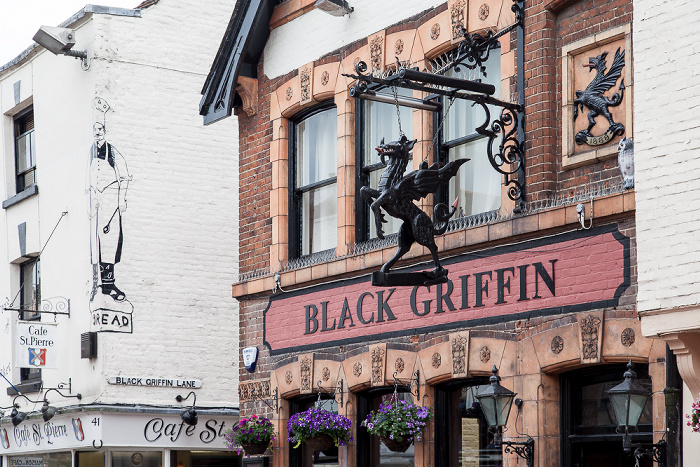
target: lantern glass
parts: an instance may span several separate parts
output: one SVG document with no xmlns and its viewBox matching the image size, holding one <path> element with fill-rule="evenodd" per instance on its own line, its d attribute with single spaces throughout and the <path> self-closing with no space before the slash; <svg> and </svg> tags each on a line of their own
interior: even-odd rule
<svg viewBox="0 0 700 467">
<path fill-rule="evenodd" d="M 630 428 L 637 426 L 644 409 L 650 396 L 650 392 L 639 384 L 636 380 L 636 374 L 633 370 L 633 365 L 631 361 L 628 364 L 628 370 L 624 375 L 624 381 L 611 389 L 608 392 L 617 421 L 618 426 Z"/>
<path fill-rule="evenodd" d="M 516 394 L 500 385 L 500 378 L 497 373 L 498 371 L 494 365 L 493 371 L 493 376 L 490 377 L 490 383 L 488 387 L 478 394 L 476 396 L 482 408 L 487 422 L 490 427 L 497 426 L 501 427 L 506 425 L 513 400 Z"/>
</svg>

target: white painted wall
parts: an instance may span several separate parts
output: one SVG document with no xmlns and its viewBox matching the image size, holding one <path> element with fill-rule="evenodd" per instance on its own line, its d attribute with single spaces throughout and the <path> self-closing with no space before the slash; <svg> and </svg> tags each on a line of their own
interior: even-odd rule
<svg viewBox="0 0 700 467">
<path fill-rule="evenodd" d="M 264 50 L 264 71 L 266 76 L 273 78 L 283 75 L 328 53 L 372 34 L 407 18 L 445 3 L 445 0 L 351 0 L 350 5 L 355 8 L 351 14 L 340 17 L 336 17 L 322 11 L 315 9 L 271 31 L 269 39 Z"/>
<path fill-rule="evenodd" d="M 700 166 L 700 49 L 693 41 L 686 43 L 677 41 L 679 37 L 693 37 L 700 22 L 700 2 L 693 0 L 675 0 L 671 2 L 659 2 L 655 0 L 634 0 L 635 135 L 636 207 L 638 267 L 638 309 L 642 311 L 673 308 L 700 304 L 700 216 L 698 172 Z"/>
<path fill-rule="evenodd" d="M 112 386 L 106 377 L 117 375 L 200 379 L 204 386 L 196 390 L 198 406 L 238 406 L 238 307 L 231 295 L 231 284 L 237 280 L 238 184 L 238 131 L 235 116 L 222 125 L 203 126 L 198 111 L 201 89 L 233 9 L 235 0 L 210 0 L 204 10 L 197 0 L 163 0 L 142 12 L 141 18 L 95 14 L 76 29 L 76 50 L 88 49 L 92 64 L 88 72 L 81 70 L 79 61 L 42 51 L 18 69 L 0 74 L 0 107 L 4 115 L 14 107 L 12 85 L 20 77 L 23 81 L 23 98 L 33 98 L 36 126 L 38 195 L 0 212 L 0 232 L 8 234 L 0 246 L 0 295 L 12 299 L 18 288 L 18 267 L 10 264 L 18 222 L 37 224 L 39 243 L 43 246 L 63 211 L 67 211 L 42 256 L 42 297 L 63 296 L 71 300 L 71 316 L 57 316 L 63 346 L 61 370 L 43 370 L 44 385 L 53 386 L 72 377 L 73 391 L 83 393 L 83 403 L 138 403 L 175 405 L 176 389 Z M 122 258 L 116 269 L 117 285 L 133 304 L 134 334 L 100 333 L 97 360 L 80 359 L 80 333 L 90 331 L 90 297 L 92 278 L 86 173 L 92 141 L 92 125 L 101 116 L 91 105 L 95 95 L 104 98 L 112 107 L 106 115 L 107 140 L 124 155 L 133 178 L 128 190 L 128 208 L 123 217 L 124 242 Z M 13 194 L 12 116 L 3 115 L 0 145 L 6 177 L 1 177 L 4 199 Z M 10 353 L 15 314 L 3 312 L 0 316 L 0 372 Z M 0 407 L 12 403 L 5 393 L 6 384 L 0 384 Z M 11 380 L 19 381 L 19 370 L 13 370 Z M 43 320 L 53 322 L 52 315 L 44 315 Z M 58 406 L 74 400 L 54 402 Z"/>
</svg>

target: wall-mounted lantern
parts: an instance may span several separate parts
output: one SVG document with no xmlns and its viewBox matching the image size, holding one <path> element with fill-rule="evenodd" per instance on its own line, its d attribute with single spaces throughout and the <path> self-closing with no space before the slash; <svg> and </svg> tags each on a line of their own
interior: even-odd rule
<svg viewBox="0 0 700 467">
<path fill-rule="evenodd" d="M 526 442 L 502 441 L 502 431 L 507 422 L 514 398 L 517 394 L 499 384 L 501 379 L 498 375 L 498 370 L 494 364 L 489 386 L 476 396 L 482 409 L 490 431 L 494 432 L 494 445 L 498 448 L 505 445 L 505 453 L 513 452 L 525 459 L 528 467 L 534 467 L 534 440 L 528 436 Z M 522 400 L 518 398 L 514 401 L 519 410 L 522 405 Z"/>
<path fill-rule="evenodd" d="M 193 401 L 192 406 L 188 409 L 182 412 L 180 416 L 184 423 L 191 426 L 195 426 L 198 421 L 198 417 L 197 413 L 195 409 L 196 399 L 196 395 L 193 391 L 189 391 L 191 392 L 184 398 L 180 395 L 176 395 L 176 401 L 181 402 L 187 399 L 191 396 L 193 396 Z"/>
</svg>

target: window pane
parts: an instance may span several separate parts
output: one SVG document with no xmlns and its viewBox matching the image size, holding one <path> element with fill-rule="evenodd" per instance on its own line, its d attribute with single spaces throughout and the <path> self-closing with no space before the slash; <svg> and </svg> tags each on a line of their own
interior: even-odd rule
<svg viewBox="0 0 700 467">
<path fill-rule="evenodd" d="M 458 406 L 460 418 L 457 428 L 457 436 L 456 440 L 458 465 L 466 467 L 496 466 L 501 465 L 502 459 L 501 451 L 492 444 L 492 435 L 488 433 L 488 427 L 475 395 L 488 387 L 487 385 L 463 387 L 454 394 L 458 399 Z"/>
<path fill-rule="evenodd" d="M 25 172 L 26 170 L 35 166 L 34 145 L 34 132 L 32 131 L 21 136 L 16 140 L 17 150 L 17 168 L 18 174 Z"/>
<path fill-rule="evenodd" d="M 493 168 L 488 160 L 487 151 L 488 138 L 481 139 L 449 149 L 449 162 L 461 158 L 467 158 L 472 159 L 462 166 L 455 177 L 450 180 L 448 203 L 452 203 L 456 197 L 459 197 L 458 208 L 458 216 L 460 207 L 465 216 L 472 215 L 499 209 L 501 204 L 501 175 Z"/>
<path fill-rule="evenodd" d="M 617 422 L 611 402 L 608 394 L 608 390 L 619 384 L 619 380 L 583 386 L 581 390 L 581 426 L 587 427 L 598 426 L 616 426 Z M 652 424 L 652 404 L 650 399 L 646 405 L 639 420 L 639 424 Z M 648 378 L 639 378 L 635 381 L 650 391 L 651 391 L 651 380 Z"/>
<path fill-rule="evenodd" d="M 383 226 L 383 230 L 385 235 L 397 233 L 403 221 L 390 216 L 383 211 L 387 222 Z M 383 169 L 378 169 L 370 172 L 369 183 L 369 187 L 377 188 Z M 377 236 L 374 214 L 371 209 L 368 209 L 369 215 L 370 238 L 376 238 Z"/>
<path fill-rule="evenodd" d="M 296 154 L 296 165 L 297 175 L 296 184 L 297 188 L 328 179 L 336 176 L 337 168 L 336 152 L 337 148 L 337 120 L 336 109 L 332 108 L 314 115 L 296 124 L 296 139 L 297 143 Z"/>
<path fill-rule="evenodd" d="M 20 300 L 20 307 L 24 310 L 37 310 L 41 301 L 40 272 L 40 260 L 34 261 L 20 265 L 20 285 L 21 289 Z M 30 313 L 23 313 L 22 318 L 26 320 L 38 317 L 39 314 L 28 312 Z"/>
<path fill-rule="evenodd" d="M 140 451 L 136 452 L 128 451 L 116 451 L 112 453 L 112 467 L 133 467 L 137 465 L 140 467 L 162 467 L 162 455 L 160 451 Z"/>
<path fill-rule="evenodd" d="M 370 101 L 364 101 L 365 108 L 364 119 L 364 166 L 367 166 L 381 162 L 375 149 L 380 143 L 383 137 L 385 142 L 394 141 L 399 139 L 399 128 L 396 108 L 394 105 Z M 412 139 L 412 109 L 408 107 L 400 107 L 401 126 L 403 131 L 408 139 Z M 407 89 L 402 89 L 398 88 L 396 93 L 400 96 L 412 97 L 412 91 Z M 393 90 L 389 89 L 384 89 L 381 93 L 393 95 Z M 377 185 L 369 185 L 375 188 Z"/>
<path fill-rule="evenodd" d="M 475 133 L 475 128 L 484 123 L 486 116 L 485 112 L 480 105 L 472 105 L 471 101 L 456 98 L 450 107 L 450 101 L 446 99 L 443 110 L 445 121 L 443 125 L 443 141 L 449 141 Z M 472 80 L 480 78 L 483 83 L 493 84 L 497 90 L 493 96 L 497 98 L 501 98 L 500 73 L 500 49 L 491 50 L 489 58 L 485 64 L 487 76 L 483 76 L 478 69 L 472 70 L 462 67 L 459 73 L 453 69 L 446 72 L 445 76 Z M 500 115 L 500 108 L 490 105 L 489 110 L 491 114 L 491 119 Z"/>
<path fill-rule="evenodd" d="M 302 242 L 302 256 L 336 247 L 337 241 L 337 191 L 336 184 L 334 183 L 302 194 L 302 230 L 301 234 Z"/>
</svg>

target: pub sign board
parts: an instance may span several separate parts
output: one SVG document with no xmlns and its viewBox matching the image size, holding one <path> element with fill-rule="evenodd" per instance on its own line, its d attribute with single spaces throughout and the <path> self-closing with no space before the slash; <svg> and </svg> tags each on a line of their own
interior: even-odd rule
<svg viewBox="0 0 700 467">
<path fill-rule="evenodd" d="M 272 355 L 361 342 L 373 339 L 403 336 L 572 312 L 616 306 L 620 297 L 630 284 L 630 239 L 619 232 L 615 223 L 610 225 L 534 240 L 445 259 L 442 264 L 449 270 L 449 283 L 426 287 L 373 287 L 369 276 L 328 284 L 271 297 L 264 314 L 264 341 Z"/>
</svg>

